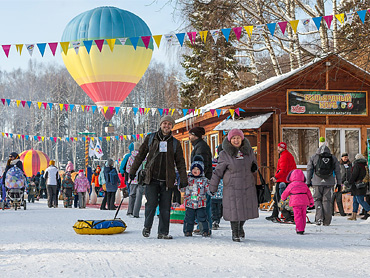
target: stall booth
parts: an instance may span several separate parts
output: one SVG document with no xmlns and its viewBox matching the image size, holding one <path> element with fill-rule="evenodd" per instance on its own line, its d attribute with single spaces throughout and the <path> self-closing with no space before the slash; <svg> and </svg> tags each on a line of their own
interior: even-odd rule
<svg viewBox="0 0 370 278">
<path fill-rule="evenodd" d="M 310 157 L 317 151 L 320 136 L 325 138 L 330 150 L 339 160 L 342 152 L 347 152 L 352 162 L 357 153 L 366 153 L 367 145 L 367 139 L 370 135 L 370 118 L 368 114 L 368 92 L 370 88 L 370 73 L 363 70 L 340 56 L 332 54 L 323 58 L 317 59 L 304 66 L 282 75 L 268 79 L 254 86 L 238 91 L 231 92 L 198 109 L 193 113 L 177 120 L 173 130 L 174 136 L 181 141 L 187 165 L 189 167 L 192 147 L 188 137 L 188 130 L 195 126 L 203 126 L 206 131 L 204 138 L 208 143 L 214 155 L 217 146 L 221 144 L 228 130 L 235 128 L 241 128 L 255 150 L 257 159 L 264 176 L 268 180 L 275 174 L 278 158 L 277 146 L 280 141 L 285 141 L 299 168 L 305 170 Z"/>
</svg>

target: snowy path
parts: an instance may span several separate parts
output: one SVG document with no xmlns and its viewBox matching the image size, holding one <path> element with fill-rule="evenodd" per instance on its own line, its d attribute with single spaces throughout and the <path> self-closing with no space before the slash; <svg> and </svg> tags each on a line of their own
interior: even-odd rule
<svg viewBox="0 0 370 278">
<path fill-rule="evenodd" d="M 127 223 L 128 229 L 122 234 L 108 236 L 96 235 L 77 235 L 71 227 L 79 219 L 113 219 L 114 212 L 88 208 L 84 210 L 78 209 L 64 209 L 60 200 L 59 208 L 48 210 L 45 199 L 33 204 L 28 204 L 27 210 L 12 210 L 0 211 L 0 271 L 2 277 L 11 277 L 22 275 L 26 277 L 186 277 L 194 276 L 199 277 L 332 277 L 370 277 L 370 220 L 347 221 L 345 217 L 335 216 L 330 227 L 318 227 L 314 225 L 308 225 L 304 236 L 296 235 L 293 225 L 272 223 L 263 219 L 271 213 L 261 212 L 259 219 L 248 221 L 245 226 L 246 240 L 241 243 L 232 243 L 229 222 L 222 222 L 220 230 L 214 231 L 211 238 L 194 237 L 184 238 L 182 232 L 182 224 L 171 224 L 170 230 L 175 239 L 168 241 L 156 239 L 157 218 L 150 238 L 142 238 L 143 219 L 127 218 L 125 210 L 120 211 L 119 216 Z M 312 221 L 315 216 L 311 212 L 309 216 Z"/>
</svg>

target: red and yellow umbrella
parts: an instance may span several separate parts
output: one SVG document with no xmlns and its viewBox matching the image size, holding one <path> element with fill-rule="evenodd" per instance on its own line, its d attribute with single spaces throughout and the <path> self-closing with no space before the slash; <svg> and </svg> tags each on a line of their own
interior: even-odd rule
<svg viewBox="0 0 370 278">
<path fill-rule="evenodd" d="M 23 165 L 24 171 L 27 177 L 31 177 L 39 172 L 41 172 L 41 170 L 45 170 L 49 165 L 49 163 L 50 159 L 49 159 L 48 155 L 47 155 L 41 151 L 39 151 L 31 149 L 23 152 L 20 155 L 20 160 L 22 161 Z"/>
</svg>

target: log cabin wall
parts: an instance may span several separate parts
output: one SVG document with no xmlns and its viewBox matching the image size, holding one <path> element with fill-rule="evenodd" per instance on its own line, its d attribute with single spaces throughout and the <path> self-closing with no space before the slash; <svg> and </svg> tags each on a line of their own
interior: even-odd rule
<svg viewBox="0 0 370 278">
<path fill-rule="evenodd" d="M 319 131 L 319 136 L 325 137 L 325 130 L 328 128 L 359 128 L 361 131 L 361 138 L 360 149 L 362 153 L 366 150 L 367 128 L 370 128 L 370 118 L 369 114 L 365 116 L 345 116 L 287 115 L 287 91 L 296 89 L 319 90 L 337 90 L 370 91 L 370 75 L 356 66 L 335 55 L 330 56 L 300 70 L 294 74 L 269 87 L 265 87 L 258 93 L 232 106 L 221 108 L 243 108 L 246 112 L 241 114 L 242 117 L 246 117 L 271 112 L 274 114 L 259 128 L 259 134 L 266 134 L 268 139 L 267 150 L 269 173 L 264 177 L 268 178 L 274 174 L 278 160 L 277 145 L 282 139 L 282 132 L 284 127 L 299 128 L 317 128 Z M 209 111 L 202 116 L 196 117 L 193 126 L 204 126 L 207 135 L 214 133 L 213 128 L 229 116 L 229 113 L 219 116 L 212 116 Z M 185 121 L 175 125 L 174 130 L 174 136 L 180 140 L 185 140 L 188 136 L 188 132 Z M 219 143 L 222 143 L 222 132 L 219 132 Z M 369 110 L 369 98 L 367 98 L 367 107 Z M 263 151 L 259 151 L 257 151 L 261 156 Z M 303 142 L 298 142 L 298 144 L 303 144 Z M 207 140 L 209 144 L 209 138 Z"/>
</svg>

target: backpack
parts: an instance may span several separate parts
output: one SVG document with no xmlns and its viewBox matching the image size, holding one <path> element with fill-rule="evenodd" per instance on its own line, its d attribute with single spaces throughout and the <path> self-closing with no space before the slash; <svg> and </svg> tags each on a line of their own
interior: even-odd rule
<svg viewBox="0 0 370 278">
<path fill-rule="evenodd" d="M 323 179 L 325 179 L 333 175 L 333 172 L 335 167 L 332 154 L 325 152 L 319 154 L 319 158 L 315 167 L 315 174 L 319 177 Z"/>
<path fill-rule="evenodd" d="M 119 184 L 119 177 L 117 172 L 116 169 L 113 168 L 108 174 L 109 180 L 110 183 L 115 186 Z"/>
<path fill-rule="evenodd" d="M 26 179 L 22 170 L 15 165 L 7 171 L 5 179 L 5 183 L 4 183 L 7 188 L 18 189 L 24 188 L 26 185 Z"/>
</svg>

